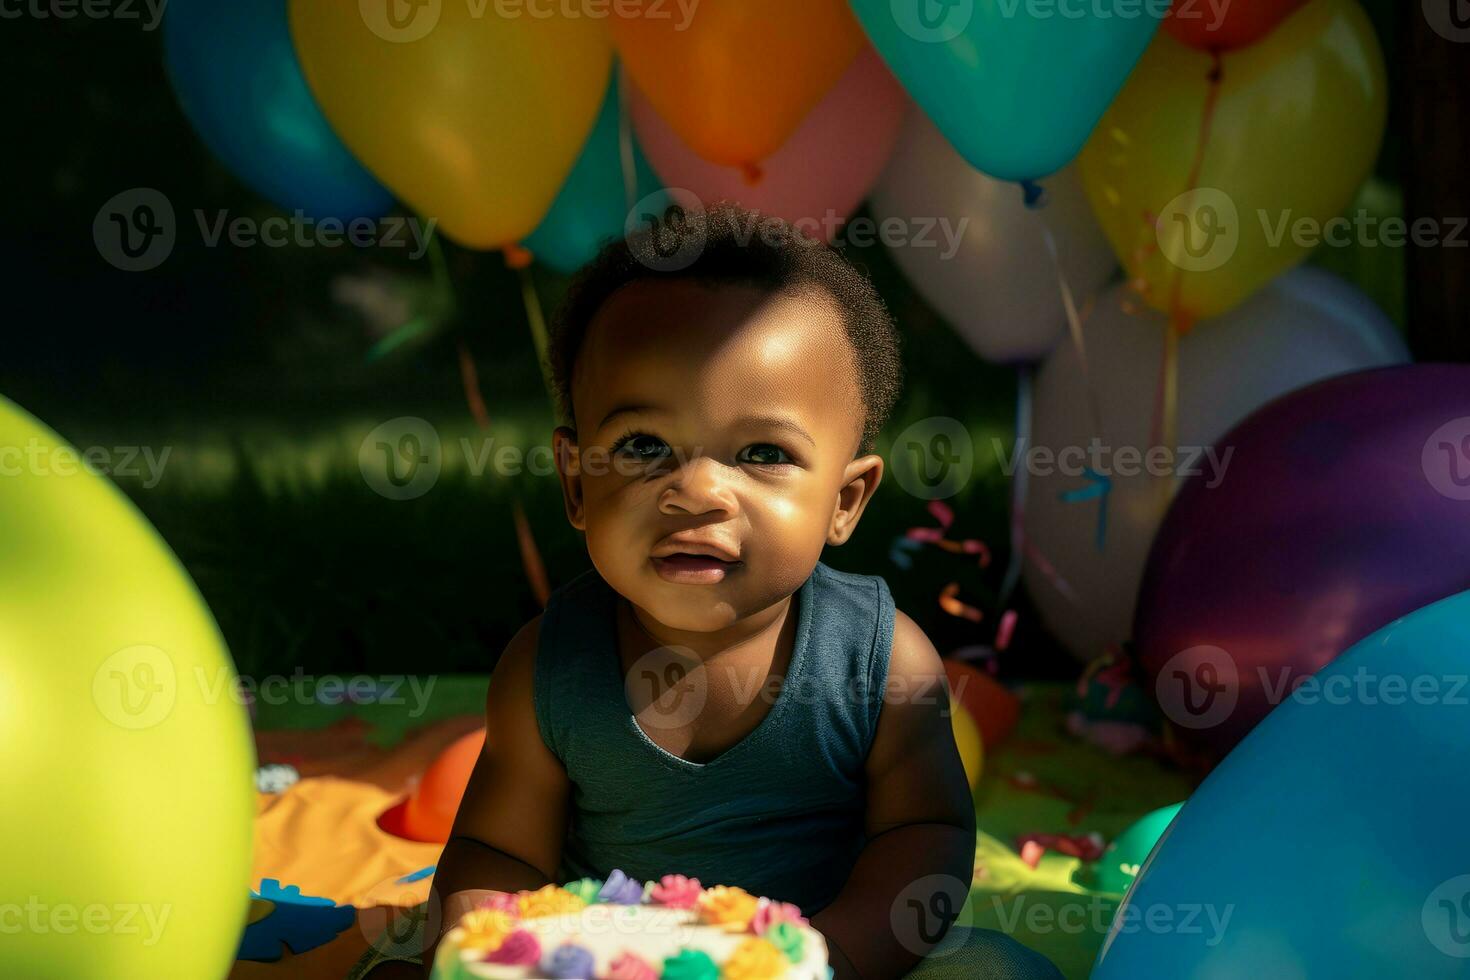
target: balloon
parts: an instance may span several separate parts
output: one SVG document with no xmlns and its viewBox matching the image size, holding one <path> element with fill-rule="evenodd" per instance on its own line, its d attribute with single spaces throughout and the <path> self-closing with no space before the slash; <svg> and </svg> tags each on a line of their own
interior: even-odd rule
<svg viewBox="0 0 1470 980">
<path fill-rule="evenodd" d="M 168 76 L 185 115 L 214 154 L 240 179 L 284 210 L 300 210 L 314 218 L 378 218 L 392 206 L 393 198 L 340 142 L 308 89 L 292 46 L 284 0 L 239 0 L 225 4 L 193 0 L 170 1 L 163 24 L 163 50 Z"/>
<path fill-rule="evenodd" d="M 1122 894 L 1127 891 L 1134 881 L 1142 864 L 1184 804 L 1178 803 L 1155 810 L 1132 825 L 1108 845 L 1092 870 L 1088 885 L 1098 891 Z"/>
<path fill-rule="evenodd" d="M 759 162 L 775 153 L 847 70 L 863 45 L 861 31 L 844 0 L 749 0 L 707 4 L 687 14 L 664 0 L 624 0 L 614 5 L 609 24 L 624 66 L 650 104 L 693 151 L 712 163 L 743 169 L 753 181 L 760 171 Z"/>
<path fill-rule="evenodd" d="M 406 5 L 290 0 L 290 25 L 305 76 L 328 118 L 346 143 L 407 204 L 461 244 L 478 249 L 513 245 L 536 229 L 563 184 L 597 116 L 611 67 L 611 50 L 602 21 L 557 9 L 513 15 L 485 11 L 474 3 L 439 2 L 408 5 L 407 20 L 398 16 Z"/>
<path fill-rule="evenodd" d="M 988 177 L 968 165 L 923 113 L 911 112 L 893 156 L 871 197 L 870 208 L 878 224 L 897 218 L 914 228 L 938 220 L 935 232 L 922 238 L 910 236 L 890 252 L 916 290 L 988 361 L 1009 362 L 1037 360 L 1053 347 L 1066 330 L 1066 317 L 1055 265 L 1046 244 L 1045 229 L 1050 227 L 1059 250 L 1060 264 L 1079 303 L 1101 287 L 1118 266 L 1096 222 L 1073 169 L 1064 169 L 1046 183 L 1049 201 L 1039 213 L 1026 208 L 1020 188 Z"/>
<path fill-rule="evenodd" d="M 978 725 L 958 699 L 951 698 L 951 717 L 954 736 L 969 785 L 972 790 L 978 786 L 983 770 L 983 739 Z"/>
<path fill-rule="evenodd" d="M 895 144 L 909 101 L 872 49 L 865 45 L 843 77 L 821 100 L 786 143 L 760 163 L 762 179 L 752 185 L 741 170 L 708 162 L 684 144 L 648 101 L 630 85 L 630 112 L 638 135 L 660 177 L 669 186 L 687 189 L 703 201 L 730 200 L 762 213 L 779 216 L 828 241 L 860 204 L 880 174 Z"/>
<path fill-rule="evenodd" d="M 951 692 L 978 726 L 985 745 L 996 746 L 1009 734 L 1019 720 L 1020 703 L 1016 696 L 989 676 L 971 665 L 954 659 L 944 659 L 943 662 Z"/>
<path fill-rule="evenodd" d="M 624 178 L 617 71 L 613 72 L 599 116 L 568 178 L 538 228 L 522 243 L 536 258 L 562 273 L 570 273 L 592 259 L 605 242 L 623 235 L 630 205 L 659 191 L 659 181 L 635 140 L 631 140 L 635 181 L 634 198 L 630 202 Z"/>
<path fill-rule="evenodd" d="M 972 166 L 1000 180 L 1040 179 L 1057 171 L 1072 160 L 1146 48 L 1159 23 L 1158 5 L 1119 0 L 1115 11 L 1107 0 L 1076 6 L 1073 16 L 1025 3 L 998 2 L 933 4 L 877 0 L 850 0 L 872 43 L 916 102 Z"/>
<path fill-rule="evenodd" d="M 226 976 L 248 915 L 255 800 L 253 744 L 234 669 L 215 622 L 179 562 L 128 500 L 51 431 L 11 403 L 0 398 L 0 707 L 0 762 L 9 792 L 0 813 L 0 906 L 13 911 L 0 946 L 0 976 L 35 978 L 107 977 L 130 980 Z"/>
<path fill-rule="evenodd" d="M 1063 342 L 1044 363 L 1036 383 L 1033 445 L 1038 453 L 1068 451 L 1067 472 L 1040 455 L 1031 476 L 1024 514 L 1028 546 L 1025 580 L 1044 622 L 1080 659 L 1089 660 L 1129 637 L 1135 599 L 1153 536 L 1163 516 L 1161 489 L 1147 467 L 1166 324 L 1163 316 L 1147 310 L 1131 316 L 1120 309 L 1127 291 L 1121 286 L 1102 298 L 1085 326 L 1089 378 L 1100 404 L 1102 433 L 1094 432 L 1087 406 L 1087 386 L 1074 345 Z M 1198 325 L 1179 341 L 1177 443 L 1183 449 L 1171 460 L 1155 459 L 1154 470 L 1199 470 L 1214 479 L 1222 462 L 1218 439 L 1250 412 L 1281 394 L 1332 375 L 1407 361 L 1408 354 L 1397 331 L 1381 312 L 1351 285 L 1310 266 L 1290 272 L 1233 313 Z M 1082 471 L 1092 458 L 1077 459 L 1099 437 L 1107 485 Z M 1179 480 L 1168 477 L 1170 494 Z"/>
<path fill-rule="evenodd" d="M 1314 0 L 1258 44 L 1224 57 L 1216 110 L 1194 192 L 1187 193 L 1197 153 L 1213 58 L 1164 35 L 1155 40 L 1080 156 L 1081 172 L 1092 206 L 1124 267 L 1146 287 L 1145 300 L 1162 311 L 1176 307 L 1187 319 L 1219 316 L 1306 257 L 1314 241 L 1299 228 L 1320 228 L 1349 204 L 1378 157 L 1386 120 L 1386 83 L 1383 57 L 1369 20 L 1354 0 Z"/>
<path fill-rule="evenodd" d="M 1159 532 L 1140 593 L 1136 631 L 1140 659 L 1154 681 L 1161 706 L 1182 739 L 1218 759 L 1283 698 L 1283 687 L 1329 664 L 1341 651 L 1390 620 L 1470 585 L 1470 366 L 1419 365 L 1349 375 L 1294 393 L 1259 410 L 1221 441 L 1234 454 L 1223 482 L 1213 490 L 1193 481 L 1184 487 Z M 1212 672 L 1220 697 L 1195 689 L 1195 679 Z"/>
<path fill-rule="evenodd" d="M 402 823 L 403 837 L 424 842 L 446 842 L 475 764 L 483 748 L 486 731 L 482 728 L 462 736 L 444 750 L 427 769 L 406 802 Z"/>
<path fill-rule="evenodd" d="M 1464 815 L 1470 803 L 1470 713 L 1456 690 L 1470 671 L 1470 595 L 1459 594 L 1387 625 L 1329 664 L 1250 734 L 1194 792 L 1147 861 L 1113 921 L 1092 973 L 1093 980 L 1146 977 L 1222 977 L 1463 978 L 1466 967 L 1465 911 L 1470 902 L 1470 839 L 1464 832 Z M 1299 442 L 1307 458 L 1335 470 L 1328 456 Z M 1340 398 L 1347 379 L 1319 386 Z M 1181 928 L 1187 913 L 1194 927 Z"/>
<path fill-rule="evenodd" d="M 1197 49 L 1223 52 L 1251 45 L 1273 31 L 1280 23 L 1304 4 L 1307 0 L 1232 0 L 1216 9 L 1199 0 L 1176 0 L 1170 15 L 1164 22 L 1165 29 L 1179 41 Z"/>
</svg>

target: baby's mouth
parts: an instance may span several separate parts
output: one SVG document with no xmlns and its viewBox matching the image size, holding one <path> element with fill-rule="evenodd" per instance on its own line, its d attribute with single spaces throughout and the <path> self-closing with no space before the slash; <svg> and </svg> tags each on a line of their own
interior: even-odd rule
<svg viewBox="0 0 1470 980">
<path fill-rule="evenodd" d="M 691 584 L 711 584 L 721 581 L 727 573 L 742 566 L 744 562 L 723 560 L 709 555 L 679 552 L 663 557 L 655 557 L 651 559 L 658 574 L 667 581 Z"/>
</svg>

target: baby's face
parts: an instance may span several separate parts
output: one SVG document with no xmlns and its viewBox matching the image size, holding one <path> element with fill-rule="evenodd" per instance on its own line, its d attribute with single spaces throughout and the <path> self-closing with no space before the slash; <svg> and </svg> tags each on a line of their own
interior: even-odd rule
<svg viewBox="0 0 1470 980">
<path fill-rule="evenodd" d="M 727 284 L 643 280 L 621 289 L 604 304 L 589 327 L 571 384 L 576 430 L 557 429 L 556 455 L 570 521 L 584 531 L 593 565 L 614 589 L 671 629 L 707 632 L 753 614 L 791 594 L 808 578 L 825 545 L 845 542 L 882 477 L 882 459 L 874 454 L 855 459 L 865 418 L 854 357 L 836 302 L 818 290 L 798 296 Z M 677 557 L 693 542 L 705 543 L 728 559 Z"/>
</svg>

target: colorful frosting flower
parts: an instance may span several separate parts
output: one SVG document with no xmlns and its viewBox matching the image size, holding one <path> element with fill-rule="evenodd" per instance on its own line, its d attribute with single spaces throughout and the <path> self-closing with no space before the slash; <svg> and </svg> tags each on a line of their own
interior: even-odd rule
<svg viewBox="0 0 1470 980">
<path fill-rule="evenodd" d="M 675 956 L 666 958 L 663 963 L 662 980 L 719 980 L 719 969 L 709 955 L 699 950 L 686 948 L 680 950 Z"/>
<path fill-rule="evenodd" d="M 535 935 L 524 929 L 518 928 L 509 934 L 499 946 L 484 957 L 484 962 L 508 965 L 530 966 L 539 963 L 541 956 L 541 944 Z"/>
<path fill-rule="evenodd" d="M 557 947 L 543 965 L 547 977 L 553 980 L 595 980 L 594 958 L 590 950 L 574 943 L 567 942 Z"/>
<path fill-rule="evenodd" d="M 503 941 L 516 927 L 515 919 L 510 913 L 497 909 L 477 908 L 465 914 L 459 921 L 459 926 L 465 930 L 465 935 L 460 944 L 463 948 L 474 950 L 490 951 L 498 947 Z"/>
<path fill-rule="evenodd" d="M 758 900 L 758 905 L 750 924 L 751 931 L 762 936 L 771 928 L 782 921 L 804 926 L 809 924 L 807 919 L 802 915 L 799 907 L 791 903 L 774 901 L 763 897 Z"/>
<path fill-rule="evenodd" d="M 776 980 L 787 973 L 790 962 L 785 954 L 768 940 L 757 937 L 751 937 L 740 943 L 726 962 L 721 975 L 723 980 Z"/>
<path fill-rule="evenodd" d="M 598 893 L 603 886 L 603 880 L 587 877 L 567 883 L 561 887 L 572 894 L 582 898 L 584 902 L 590 904 L 598 900 Z"/>
<path fill-rule="evenodd" d="M 650 889 L 649 896 L 654 903 L 675 908 L 694 908 L 703 889 L 698 879 L 678 874 L 666 874 Z"/>
<path fill-rule="evenodd" d="M 732 931 L 745 931 L 758 907 L 758 899 L 739 887 L 718 885 L 705 890 L 699 897 L 698 904 L 704 923 L 723 926 Z"/>
<path fill-rule="evenodd" d="M 607 880 L 598 893 L 598 899 L 604 902 L 625 905 L 638 905 L 643 901 L 644 888 L 642 883 L 627 876 L 622 870 L 616 868 L 611 871 Z"/>
<path fill-rule="evenodd" d="M 604 980 L 659 980 L 659 975 L 647 962 L 631 952 L 625 951 L 609 963 L 609 968 Z"/>
<path fill-rule="evenodd" d="M 517 894 L 508 892 L 496 891 L 480 901 L 477 908 L 498 910 L 506 912 L 514 916 L 519 916 L 520 900 Z"/>
<path fill-rule="evenodd" d="M 770 927 L 762 937 L 780 950 L 793 963 L 800 962 L 804 956 L 805 936 L 798 924 L 788 921 L 781 921 Z"/>
<path fill-rule="evenodd" d="M 580 897 L 555 884 L 548 884 L 533 892 L 524 890 L 518 893 L 520 901 L 520 915 L 524 918 L 546 917 L 580 912 L 588 903 Z"/>
</svg>

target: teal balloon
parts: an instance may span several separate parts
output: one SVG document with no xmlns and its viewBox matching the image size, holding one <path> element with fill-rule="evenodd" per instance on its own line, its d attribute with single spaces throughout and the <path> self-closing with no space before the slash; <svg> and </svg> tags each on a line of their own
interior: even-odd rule
<svg viewBox="0 0 1470 980">
<path fill-rule="evenodd" d="M 875 48 L 907 91 L 969 164 L 999 180 L 1038 180 L 1061 169 L 1076 156 L 1149 43 L 1168 4 L 1135 0 L 1041 3 L 1030 0 L 851 0 L 851 5 Z"/>
<path fill-rule="evenodd" d="M 1393 622 L 1353 646 L 1304 682 L 1239 743 L 1191 796 L 1147 861 L 1116 915 L 1092 972 L 1093 980 L 1151 977 L 1463 978 L 1470 974 L 1470 836 L 1465 831 L 1470 802 L 1470 593 L 1460 593 Z M 1303 465 L 1313 465 L 1305 432 Z M 1417 454 L 1404 467 L 1421 466 Z"/>
<path fill-rule="evenodd" d="M 1093 869 L 1089 885 L 1097 890 L 1122 894 L 1133 884 L 1141 866 L 1184 804 L 1179 803 L 1153 811 L 1129 827 L 1107 847 Z"/>
<path fill-rule="evenodd" d="M 662 186 L 635 141 L 630 129 L 636 178 L 636 197 L 629 202 L 624 176 L 617 77 L 615 68 L 600 113 L 572 170 L 544 219 L 522 244 L 540 261 L 563 273 L 570 273 L 589 261 L 606 242 L 624 236 L 631 205 L 660 190 Z"/>
<path fill-rule="evenodd" d="M 169 0 L 163 23 L 163 52 L 167 75 L 186 117 L 204 142 L 232 173 L 260 194 L 288 212 L 298 209 L 313 219 L 380 218 L 393 204 L 394 196 L 370 174 L 337 137 L 312 95 L 299 65 L 288 26 L 286 0 Z"/>
</svg>

